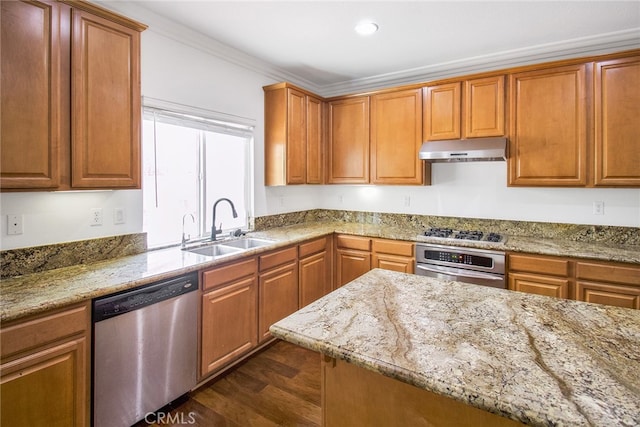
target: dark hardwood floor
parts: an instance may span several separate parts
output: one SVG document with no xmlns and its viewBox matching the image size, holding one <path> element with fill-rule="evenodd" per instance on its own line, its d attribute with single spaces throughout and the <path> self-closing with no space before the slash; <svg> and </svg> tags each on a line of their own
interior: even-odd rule
<svg viewBox="0 0 640 427">
<path fill-rule="evenodd" d="M 286 342 L 278 341 L 232 369 L 217 379 L 192 392 L 188 400 L 177 405 L 167 414 L 161 412 L 155 426 L 319 426 L 321 422 L 320 397 L 320 355 Z"/>
</svg>

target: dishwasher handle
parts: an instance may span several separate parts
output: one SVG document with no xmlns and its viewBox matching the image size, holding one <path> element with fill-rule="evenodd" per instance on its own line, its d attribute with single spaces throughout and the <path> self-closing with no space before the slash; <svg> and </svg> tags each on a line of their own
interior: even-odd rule
<svg viewBox="0 0 640 427">
<path fill-rule="evenodd" d="M 109 319 L 135 310 L 197 290 L 198 288 L 198 276 L 196 272 L 191 274 L 182 276 L 167 280 L 157 282 L 109 296 L 98 298 L 93 301 L 93 305 L 92 318 L 94 323 Z"/>
</svg>

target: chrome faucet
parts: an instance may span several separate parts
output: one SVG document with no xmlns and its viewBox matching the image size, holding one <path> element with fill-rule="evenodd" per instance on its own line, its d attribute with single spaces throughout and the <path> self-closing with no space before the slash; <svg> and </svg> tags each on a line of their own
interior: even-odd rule
<svg viewBox="0 0 640 427">
<path fill-rule="evenodd" d="M 192 220 L 193 224 L 195 224 L 195 218 L 193 214 L 189 213 L 188 214 L 184 214 L 182 218 L 182 247 L 185 247 L 186 243 L 191 239 L 190 233 L 188 236 L 185 232 L 185 221 L 186 217 L 190 216 Z"/>
<path fill-rule="evenodd" d="M 229 203 L 231 207 L 232 211 L 233 218 L 237 218 L 238 215 L 236 211 L 235 207 L 233 203 L 230 199 L 226 198 L 220 198 L 213 204 L 212 221 L 211 241 L 216 241 L 216 235 L 222 232 L 222 223 L 219 229 L 216 228 L 216 210 L 217 206 L 221 201 L 225 201 Z"/>
</svg>

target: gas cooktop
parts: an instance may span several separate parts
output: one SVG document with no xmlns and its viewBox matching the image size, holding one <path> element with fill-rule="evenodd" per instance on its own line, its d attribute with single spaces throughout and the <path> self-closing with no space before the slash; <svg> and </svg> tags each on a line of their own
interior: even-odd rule
<svg viewBox="0 0 640 427">
<path fill-rule="evenodd" d="M 497 243 L 501 243 L 505 241 L 505 237 L 499 234 L 492 232 L 486 233 L 476 230 L 455 230 L 448 228 L 429 228 L 424 232 L 424 236 L 429 237 L 446 239 L 478 241 Z"/>
</svg>

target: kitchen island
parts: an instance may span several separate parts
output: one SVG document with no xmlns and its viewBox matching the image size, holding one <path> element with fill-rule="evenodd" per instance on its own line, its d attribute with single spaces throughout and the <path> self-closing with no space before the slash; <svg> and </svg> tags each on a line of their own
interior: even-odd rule
<svg viewBox="0 0 640 427">
<path fill-rule="evenodd" d="M 357 416 L 357 402 L 371 405 L 369 409 L 377 414 L 387 395 L 387 406 L 409 419 L 420 420 L 421 414 L 411 414 L 417 408 L 411 397 L 404 400 L 392 399 L 397 387 L 409 387 L 410 396 L 424 392 L 427 400 L 444 399 L 448 413 L 428 422 L 456 425 L 460 404 L 472 410 L 468 419 L 479 425 L 472 411 L 477 410 L 507 425 L 512 421 L 528 425 L 603 426 L 640 426 L 640 311 L 559 299 L 375 269 L 273 325 L 270 330 L 274 336 L 323 354 L 323 416 L 328 427 L 336 416 Z M 348 370 L 349 383 L 340 383 L 339 374 L 332 373 L 332 367 Z"/>
</svg>

